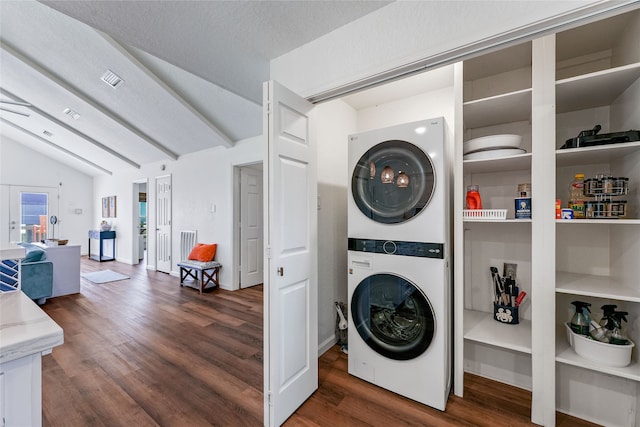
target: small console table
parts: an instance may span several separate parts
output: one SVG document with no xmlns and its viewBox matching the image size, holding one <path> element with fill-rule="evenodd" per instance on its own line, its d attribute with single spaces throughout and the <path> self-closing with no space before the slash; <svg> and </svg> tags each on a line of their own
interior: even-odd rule
<svg viewBox="0 0 640 427">
<path fill-rule="evenodd" d="M 115 260 L 115 245 L 116 231 L 109 231 L 89 230 L 88 250 L 89 258 L 100 262 L 107 261 L 111 261 Z M 92 239 L 99 240 L 99 255 L 92 255 L 91 250 L 91 243 Z M 103 246 L 105 240 L 111 240 L 112 251 L 111 252 L 111 256 L 104 255 Z"/>
</svg>

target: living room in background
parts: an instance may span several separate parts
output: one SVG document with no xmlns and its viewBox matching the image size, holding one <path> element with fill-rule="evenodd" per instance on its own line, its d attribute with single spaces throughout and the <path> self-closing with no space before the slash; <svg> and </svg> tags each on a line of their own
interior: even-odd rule
<svg viewBox="0 0 640 427">
<path fill-rule="evenodd" d="M 0 217 L 1 223 L 9 225 L 7 234 L 3 233 L 2 243 L 19 242 L 24 242 L 28 243 L 41 241 L 45 239 L 54 237 L 54 232 L 59 235 L 59 225 L 55 231 L 49 220 L 50 216 L 54 215 L 59 218 L 58 206 L 59 192 L 58 187 L 37 187 L 8 185 L 9 209 L 2 210 Z M 8 214 L 8 220 L 2 217 Z"/>
</svg>

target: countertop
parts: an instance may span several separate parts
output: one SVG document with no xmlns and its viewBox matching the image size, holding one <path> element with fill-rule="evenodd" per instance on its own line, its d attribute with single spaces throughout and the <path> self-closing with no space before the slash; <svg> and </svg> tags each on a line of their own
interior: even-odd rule
<svg viewBox="0 0 640 427">
<path fill-rule="evenodd" d="M 36 353 L 48 351 L 64 342 L 63 329 L 56 323 L 41 309 L 21 291 L 0 293 L 0 363 L 4 363 Z"/>
</svg>

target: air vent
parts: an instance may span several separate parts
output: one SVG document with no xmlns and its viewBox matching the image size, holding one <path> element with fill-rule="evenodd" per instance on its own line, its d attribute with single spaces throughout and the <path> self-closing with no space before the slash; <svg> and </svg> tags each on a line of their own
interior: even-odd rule
<svg viewBox="0 0 640 427">
<path fill-rule="evenodd" d="M 50 132 L 46 130 L 44 130 L 43 133 L 45 136 L 50 137 L 54 135 Z"/>
<path fill-rule="evenodd" d="M 109 85 L 114 88 L 117 88 L 124 83 L 124 80 L 110 70 L 107 70 L 101 79 L 103 81 Z"/>
<path fill-rule="evenodd" d="M 68 115 L 74 119 L 76 119 L 76 120 L 80 118 L 80 114 L 74 110 L 70 109 L 71 108 L 66 108 L 64 111 L 64 113 Z"/>
</svg>

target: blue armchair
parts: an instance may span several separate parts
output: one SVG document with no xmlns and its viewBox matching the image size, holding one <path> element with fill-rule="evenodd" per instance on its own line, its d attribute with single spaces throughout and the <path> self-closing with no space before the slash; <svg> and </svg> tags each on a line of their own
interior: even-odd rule
<svg viewBox="0 0 640 427">
<path fill-rule="evenodd" d="M 46 253 L 41 248 L 33 247 L 27 247 L 26 255 L 21 264 L 21 287 L 23 292 L 30 298 L 40 304 L 44 304 L 47 298 L 51 297 L 53 289 L 53 263 L 46 260 Z M 2 284 L 12 286 L 16 283 L 14 271 L 15 271 L 15 263 L 10 260 L 3 260 L 0 266 L 3 274 L 0 275 Z"/>
</svg>

